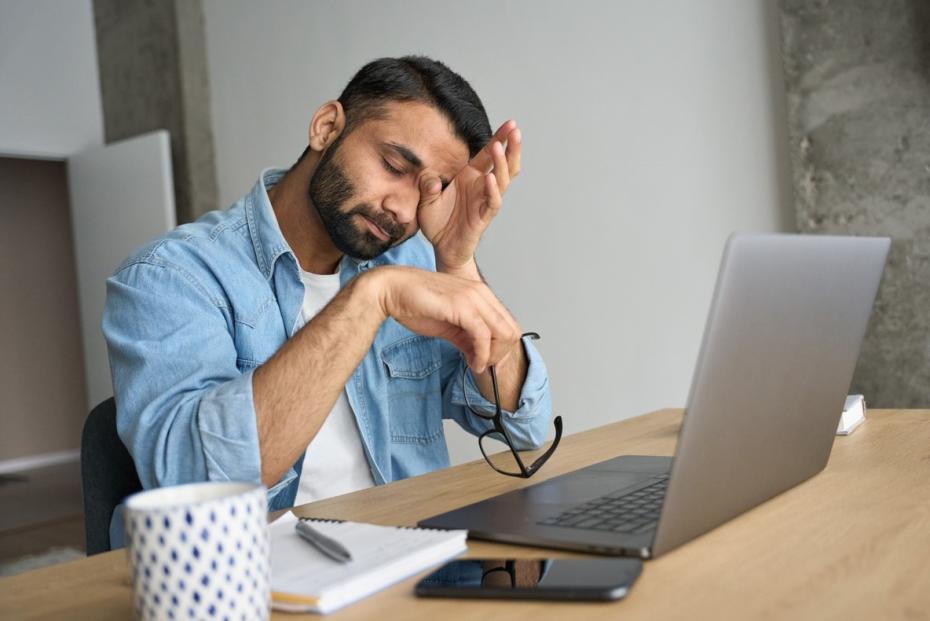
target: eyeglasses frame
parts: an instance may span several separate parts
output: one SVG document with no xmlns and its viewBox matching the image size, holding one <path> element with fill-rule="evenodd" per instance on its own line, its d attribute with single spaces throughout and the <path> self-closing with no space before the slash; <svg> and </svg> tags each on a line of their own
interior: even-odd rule
<svg viewBox="0 0 930 621">
<path fill-rule="evenodd" d="M 491 379 L 495 401 L 495 411 L 493 415 L 476 409 L 468 400 L 467 393 L 464 389 L 468 367 L 466 365 L 463 370 L 463 386 L 466 407 L 475 415 L 485 420 L 492 420 L 494 427 L 486 431 L 479 436 L 479 447 L 487 463 L 497 472 L 504 475 L 521 478 L 530 478 L 542 467 L 555 451 L 559 444 L 562 433 L 562 421 L 561 416 L 556 416 L 553 421 L 556 433 L 555 437 L 549 448 L 527 468 L 515 447 L 512 438 L 503 423 L 503 411 L 500 404 L 499 386 L 495 366 L 491 364 L 488 368 Z M 486 453 L 483 444 L 484 437 L 497 432 L 504 438 L 505 443 L 510 450 L 516 463 L 520 469 L 520 473 L 508 472 L 499 468 L 494 464 Z M 522 334 L 521 339 L 527 337 L 537 341 L 540 337 L 538 333 L 532 332 Z"/>
</svg>

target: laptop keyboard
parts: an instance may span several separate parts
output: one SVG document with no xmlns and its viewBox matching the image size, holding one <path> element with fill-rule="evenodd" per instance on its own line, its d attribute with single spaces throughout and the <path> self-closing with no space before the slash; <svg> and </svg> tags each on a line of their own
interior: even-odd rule
<svg viewBox="0 0 930 621">
<path fill-rule="evenodd" d="M 576 506 L 560 514 L 545 519 L 537 523 L 544 525 L 595 530 L 628 534 L 641 533 L 655 528 L 667 489 L 669 474 L 664 474 L 656 477 L 646 484 L 631 491 L 622 490 L 599 497 Z"/>
</svg>

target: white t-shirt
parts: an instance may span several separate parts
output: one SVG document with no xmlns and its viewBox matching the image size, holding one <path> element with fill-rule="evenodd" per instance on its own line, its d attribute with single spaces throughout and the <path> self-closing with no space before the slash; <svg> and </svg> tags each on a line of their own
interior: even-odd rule
<svg viewBox="0 0 930 621">
<path fill-rule="evenodd" d="M 295 503 L 297 505 L 370 487 L 374 484 L 355 418 L 344 388 L 317 434 L 311 442 L 305 455 Z M 314 274 L 300 270 L 300 278 L 306 288 L 301 313 L 300 327 L 306 324 L 336 296 L 340 288 L 339 274 L 325 275 Z"/>
</svg>

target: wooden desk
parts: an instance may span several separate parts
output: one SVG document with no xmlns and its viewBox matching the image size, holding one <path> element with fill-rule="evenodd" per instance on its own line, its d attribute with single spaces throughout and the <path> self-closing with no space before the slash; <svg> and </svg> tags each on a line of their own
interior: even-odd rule
<svg viewBox="0 0 930 621">
<path fill-rule="evenodd" d="M 628 599 L 619 602 L 579 604 L 416 599 L 412 594 L 413 578 L 327 617 L 335 619 L 470 619 L 488 621 L 582 618 L 627 619 L 854 619 L 930 619 L 930 410 L 875 410 L 851 437 L 837 437 L 827 469 L 816 477 L 657 560 L 649 561 Z M 0 580 L 0 619 L 73 619 L 101 620 L 133 618 L 126 551 L 121 550 Z M 397 525 L 414 525 L 419 519 L 524 485 L 525 481 L 497 475 L 480 461 L 305 506 L 303 513 Z M 680 410 L 665 410 L 563 438 L 563 445 L 533 482 L 621 454 L 672 454 L 680 421 Z M 517 557 L 574 556 L 570 553 L 471 541 L 468 556 Z M 274 619 L 318 618 L 275 613 Z"/>
</svg>

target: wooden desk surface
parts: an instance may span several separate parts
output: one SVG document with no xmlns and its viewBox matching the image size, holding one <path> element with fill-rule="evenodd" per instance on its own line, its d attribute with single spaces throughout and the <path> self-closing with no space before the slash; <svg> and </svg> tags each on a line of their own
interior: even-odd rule
<svg viewBox="0 0 930 621">
<path fill-rule="evenodd" d="M 659 559 L 648 561 L 641 577 L 626 600 L 612 603 L 574 603 L 416 599 L 412 593 L 415 577 L 327 617 L 335 619 L 473 619 L 477 621 L 561 619 L 582 613 L 583 618 L 659 619 L 676 618 L 701 619 L 930 619 L 930 410 L 875 410 L 851 437 L 837 437 L 827 469 L 814 478 Z M 0 619 L 129 619 L 133 617 L 126 551 L 120 550 L 0 580 Z M 419 519 L 521 486 L 527 482 L 495 474 L 480 461 L 305 506 L 301 513 L 394 525 L 414 525 Z M 672 454 L 680 421 L 681 410 L 663 410 L 564 438 L 562 446 L 533 482 L 621 454 Z M 470 541 L 468 556 L 512 557 L 579 556 L 570 553 Z M 273 619 L 319 618 L 275 613 Z"/>
</svg>

